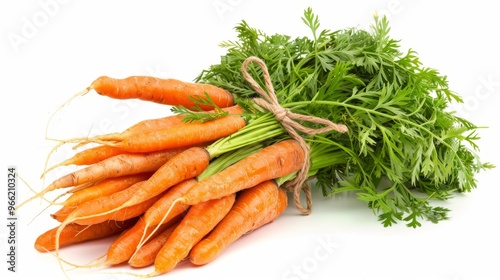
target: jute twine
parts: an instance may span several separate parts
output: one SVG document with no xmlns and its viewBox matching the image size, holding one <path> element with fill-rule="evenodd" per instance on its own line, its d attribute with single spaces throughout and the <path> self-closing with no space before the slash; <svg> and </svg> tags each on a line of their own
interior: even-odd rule
<svg viewBox="0 0 500 280">
<path fill-rule="evenodd" d="M 303 166 L 298 170 L 297 175 L 294 179 L 285 183 L 283 187 L 293 193 L 294 203 L 298 210 L 303 214 L 309 214 L 312 209 L 312 197 L 310 188 L 307 182 L 307 174 L 310 167 L 310 159 L 309 161 L 310 148 L 302 136 L 297 132 L 301 132 L 309 135 L 322 133 L 334 130 L 343 133 L 347 132 L 348 128 L 344 125 L 334 123 L 326 119 L 294 113 L 289 110 L 282 107 L 279 103 L 273 87 L 267 67 L 261 59 L 252 55 L 246 59 L 242 65 L 242 73 L 244 77 L 261 97 L 254 98 L 252 101 L 260 107 L 273 113 L 276 119 L 280 122 L 283 127 L 292 138 L 297 141 L 304 152 L 305 160 Z M 248 63 L 255 62 L 262 69 L 266 90 L 263 89 L 251 76 L 247 71 Z M 318 123 L 325 126 L 317 129 L 306 127 L 296 121 L 303 121 L 313 123 Z M 303 190 L 306 196 L 306 208 L 301 205 L 301 191 Z"/>
</svg>

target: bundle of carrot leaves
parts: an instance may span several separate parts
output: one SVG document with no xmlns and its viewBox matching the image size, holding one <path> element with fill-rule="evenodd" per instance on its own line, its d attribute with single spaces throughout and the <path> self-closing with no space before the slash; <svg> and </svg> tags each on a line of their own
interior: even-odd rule
<svg viewBox="0 0 500 280">
<path fill-rule="evenodd" d="M 318 17 L 308 8 L 301 19 L 312 30 L 312 37 L 292 37 L 280 34 L 270 35 L 251 27 L 244 21 L 236 27 L 237 40 L 221 43 L 227 52 L 218 63 L 203 70 L 193 83 L 145 76 L 133 76 L 122 80 L 100 76 L 83 93 L 93 90 L 102 95 L 117 99 L 136 98 L 169 105 L 173 114 L 164 118 L 144 120 L 121 132 L 80 139 L 64 140 L 60 145 L 76 141 L 78 148 L 91 143 L 95 145 L 44 171 L 44 175 L 55 168 L 72 164 L 84 167 L 57 179 L 26 202 L 39 197 L 62 207 L 51 216 L 61 224 L 40 235 L 34 244 L 38 251 L 55 251 L 62 264 L 58 249 L 69 245 L 121 233 L 109 246 L 105 261 L 92 263 L 84 267 L 110 266 L 126 262 L 136 268 L 154 264 L 155 270 L 146 276 L 154 276 L 169 271 L 186 257 L 195 265 L 205 264 L 216 258 L 224 249 L 241 236 L 271 222 L 282 214 L 288 203 L 287 191 L 293 192 L 295 205 L 305 214 L 311 209 L 301 209 L 300 190 L 310 190 L 305 180 L 313 181 L 314 189 L 327 196 L 352 191 L 372 209 L 385 227 L 401 221 L 411 228 L 421 226 L 422 219 L 437 223 L 447 218 L 449 209 L 431 205 L 431 199 L 448 199 L 456 192 L 469 192 L 477 186 L 475 175 L 479 170 L 494 168 L 491 164 L 481 162 L 477 153 L 478 127 L 447 109 L 452 102 L 462 102 L 460 96 L 450 90 L 446 78 L 435 69 L 424 67 L 413 50 L 402 54 L 398 41 L 391 38 L 387 19 L 376 17 L 371 31 L 352 28 L 335 31 L 321 30 Z M 280 110 L 268 110 L 257 102 L 261 90 L 275 97 Z M 293 122 L 318 133 L 299 129 L 293 133 L 284 124 L 281 114 L 306 116 Z M 64 188 L 71 188 L 51 201 L 44 195 Z M 344 130 L 323 130 L 325 123 L 344 125 Z M 263 64 L 247 63 L 251 57 Z M 66 195 L 70 196 L 63 202 L 56 201 Z M 309 116 L 325 122 L 310 121 Z"/>
<path fill-rule="evenodd" d="M 336 31 L 320 30 L 319 18 L 309 9 L 304 12 L 303 22 L 312 30 L 312 39 L 305 37 L 294 38 L 280 34 L 268 35 L 244 22 L 236 27 L 238 41 L 225 41 L 220 45 L 228 50 L 219 63 L 200 73 L 196 81 L 215 85 L 230 90 L 243 104 L 249 104 L 246 100 L 255 96 L 255 90 L 241 77 L 240 66 L 248 56 L 256 56 L 263 59 L 269 70 L 276 94 L 282 106 L 294 112 L 322 117 L 348 126 L 349 131 L 346 135 L 333 132 L 319 136 L 305 136 L 311 145 L 328 146 L 332 151 L 332 164 L 322 168 L 315 174 L 317 185 L 326 196 L 348 191 L 356 192 L 359 199 L 367 202 L 386 227 L 402 220 L 412 227 L 421 226 L 419 220 L 423 218 L 436 222 L 447 218 L 448 208 L 430 206 L 429 199 L 449 199 L 454 192 L 467 192 L 476 187 L 475 173 L 483 169 L 493 168 L 492 164 L 480 162 L 477 154 L 478 126 L 446 110 L 452 102 L 462 102 L 461 97 L 449 89 L 447 79 L 436 70 L 422 65 L 415 51 L 401 52 L 399 42 L 391 37 L 388 19 L 376 17 L 371 32 L 354 28 Z M 254 76 L 257 80 L 262 74 L 258 69 L 254 69 Z"/>
</svg>

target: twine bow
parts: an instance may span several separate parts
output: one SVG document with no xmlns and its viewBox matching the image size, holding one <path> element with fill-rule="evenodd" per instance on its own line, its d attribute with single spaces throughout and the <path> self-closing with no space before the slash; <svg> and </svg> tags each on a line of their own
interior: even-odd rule
<svg viewBox="0 0 500 280">
<path fill-rule="evenodd" d="M 306 182 L 307 178 L 307 174 L 310 166 L 310 162 L 309 158 L 310 150 L 309 146 L 304 139 L 297 131 L 310 135 L 322 133 L 335 130 L 341 133 L 347 132 L 347 128 L 345 125 L 337 124 L 322 118 L 294 113 L 289 110 L 282 107 L 279 103 L 273 87 L 267 67 L 263 61 L 257 57 L 251 56 L 246 59 L 242 65 L 242 73 L 245 79 L 249 82 L 252 87 L 261 97 L 254 98 L 252 101 L 260 107 L 273 113 L 276 118 L 291 137 L 298 142 L 304 152 L 305 160 L 303 165 L 295 178 L 284 185 L 285 188 L 292 191 L 295 205 L 300 212 L 304 214 L 309 214 L 312 209 L 312 197 L 310 189 Z M 255 62 L 262 69 L 266 90 L 259 85 L 247 71 L 249 62 Z M 321 124 L 325 126 L 317 129 L 304 126 L 296 121 L 303 121 Z M 306 197 L 306 208 L 302 206 L 300 199 L 301 190 L 304 190 Z"/>
</svg>

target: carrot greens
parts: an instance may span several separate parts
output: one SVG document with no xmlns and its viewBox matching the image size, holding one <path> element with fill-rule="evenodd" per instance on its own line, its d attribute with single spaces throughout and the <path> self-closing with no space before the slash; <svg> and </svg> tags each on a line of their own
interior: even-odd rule
<svg viewBox="0 0 500 280">
<path fill-rule="evenodd" d="M 477 154 L 478 127 L 447 109 L 452 102 L 462 102 L 461 97 L 450 89 L 446 77 L 437 70 L 423 65 L 414 50 L 401 51 L 399 41 L 390 37 L 389 21 L 384 17 L 374 17 L 374 22 L 370 31 L 351 28 L 334 31 L 326 29 L 320 30 L 319 18 L 308 8 L 301 19 L 312 30 L 312 39 L 306 36 L 294 38 L 281 34 L 267 35 L 264 31 L 253 28 L 245 21 L 236 26 L 237 40 L 224 42 L 220 45 L 227 50 L 218 63 L 202 71 L 195 81 L 214 85 L 226 89 L 234 95 L 235 101 L 257 118 L 264 114 L 254 108 L 248 100 L 256 96 L 256 92 L 241 75 L 241 67 L 244 60 L 251 56 L 257 56 L 266 63 L 278 100 L 282 106 L 296 113 L 315 116 L 346 125 L 349 133 L 328 132 L 321 135 L 303 135 L 311 147 L 312 174 L 317 178 L 317 185 L 326 196 L 347 191 L 355 191 L 359 199 L 366 202 L 386 227 L 401 220 L 411 227 L 420 227 L 422 219 L 437 222 L 448 218 L 448 209 L 430 204 L 430 199 L 449 199 L 454 192 L 467 192 L 476 187 L 475 173 L 483 169 L 493 168 L 493 164 L 481 162 Z M 258 83 L 264 87 L 261 68 L 251 64 L 248 71 Z M 326 149 L 332 153 L 313 152 L 315 149 Z M 319 162 L 321 168 L 313 169 Z"/>
</svg>

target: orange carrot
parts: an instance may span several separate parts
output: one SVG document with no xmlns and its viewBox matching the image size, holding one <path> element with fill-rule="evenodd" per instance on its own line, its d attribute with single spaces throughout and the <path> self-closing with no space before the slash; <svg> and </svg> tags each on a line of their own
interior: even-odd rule
<svg viewBox="0 0 500 280">
<path fill-rule="evenodd" d="M 135 124 L 124 131 L 120 133 L 115 133 L 98 136 L 96 138 L 103 141 L 122 141 L 128 138 L 133 136 L 160 130 L 184 124 L 183 120 L 184 116 L 182 115 L 172 115 L 164 117 L 153 119 L 144 120 Z M 240 106 L 236 105 L 226 108 L 221 109 L 231 114 L 242 114 L 243 110 Z"/>
<path fill-rule="evenodd" d="M 188 108 L 193 107 L 195 104 L 192 99 L 201 98 L 205 98 L 206 93 L 219 108 L 228 107 L 233 105 L 233 96 L 227 91 L 223 89 L 209 84 L 189 83 L 174 79 L 164 79 L 148 76 L 134 76 L 123 79 L 116 79 L 105 76 L 101 76 L 92 82 L 88 90 L 93 89 L 98 93 L 116 99 L 130 99 L 134 98 L 169 105 L 178 106 L 182 105 Z M 210 106 L 199 106 L 206 111 L 214 108 Z"/>
<path fill-rule="evenodd" d="M 149 234 L 157 227 L 146 228 L 143 220 L 139 219 L 136 224 L 123 234 L 118 237 L 110 246 L 106 254 L 106 259 L 103 263 L 96 265 L 99 266 L 116 265 L 125 262 L 129 260 L 131 256 L 135 253 L 144 231 L 145 231 Z M 153 238 L 155 237 L 175 223 L 182 217 L 178 215 L 179 219 L 174 219 L 160 226 L 159 230 L 151 237 Z"/>
<path fill-rule="evenodd" d="M 68 245 L 97 239 L 113 235 L 123 231 L 133 225 L 135 221 L 133 218 L 132 220 L 122 221 L 119 222 L 110 220 L 105 222 L 88 226 L 72 224 L 66 226 L 59 236 L 59 247 L 68 246 Z M 58 227 L 49 230 L 42 234 L 36 239 L 35 244 L 36 250 L 43 252 L 55 250 L 56 244 L 56 234 Z"/>
<path fill-rule="evenodd" d="M 198 122 L 187 123 L 174 127 L 167 128 L 152 132 L 133 136 L 121 141 L 110 145 L 120 148 L 132 153 L 147 152 L 183 147 L 187 147 L 220 139 L 233 133 L 245 126 L 245 121 L 240 115 L 228 115 L 204 123 Z"/>
<path fill-rule="evenodd" d="M 125 153 L 123 149 L 106 145 L 102 145 L 86 149 L 77 153 L 72 157 L 54 165 L 44 171 L 42 177 L 50 171 L 58 167 L 72 165 L 88 165 L 93 164 L 114 156 Z"/>
<path fill-rule="evenodd" d="M 188 189 L 192 187 L 197 182 L 196 179 L 188 179 L 168 189 L 162 197 L 145 212 L 143 218 L 145 222 L 148 226 L 153 226 L 163 222 L 167 221 L 188 209 L 188 206 L 180 203 L 176 205 L 176 207 L 169 212 L 169 217 L 165 217 L 165 213 L 169 208 L 173 201 L 186 193 Z"/>
<path fill-rule="evenodd" d="M 68 206 L 75 206 L 87 201 L 103 196 L 109 195 L 114 193 L 125 189 L 138 182 L 146 180 L 150 177 L 152 173 L 142 173 L 136 174 L 123 176 L 114 178 L 108 178 L 96 183 L 96 184 L 87 188 L 78 191 L 74 193 L 66 199 L 63 203 L 63 205 Z"/>
<path fill-rule="evenodd" d="M 159 194 L 140 203 L 111 212 L 93 217 L 87 218 L 78 218 L 75 223 L 83 225 L 89 225 L 97 223 L 108 220 L 113 220 L 120 221 L 129 219 L 135 217 L 139 216 L 146 212 L 157 200 L 161 198 L 162 194 Z M 139 182 L 142 184 L 143 182 Z"/>
<path fill-rule="evenodd" d="M 65 196 L 69 194 L 73 194 L 77 192 L 82 191 L 93 186 L 99 182 L 87 182 L 82 184 L 81 184 L 73 187 L 64 192 L 61 193 L 51 201 L 47 200 L 51 205 L 64 205 L 64 202 L 57 202 L 60 198 Z M 33 190 L 35 193 L 37 192 Z"/>
<path fill-rule="evenodd" d="M 146 133 L 157 130 L 176 126 L 184 123 L 182 120 L 184 116 L 178 115 L 170 115 L 170 116 L 159 118 L 143 120 L 135 124 L 123 131 L 119 133 L 114 133 L 101 135 L 94 138 L 105 141 L 121 141 L 131 136 Z"/>
<path fill-rule="evenodd" d="M 288 197 L 286 192 L 281 188 L 279 188 L 277 203 L 270 213 L 263 219 L 258 223 L 254 224 L 250 231 L 252 231 L 261 227 L 266 224 L 270 223 L 273 221 L 284 212 L 288 205 Z"/>
<path fill-rule="evenodd" d="M 63 227 L 67 224 L 72 223 L 77 223 L 81 222 L 87 224 L 94 224 L 102 221 L 102 217 L 108 214 L 117 212 L 114 210 L 120 207 L 123 203 L 127 201 L 144 185 L 145 181 L 140 181 L 125 189 L 107 196 L 102 196 L 83 203 L 79 205 L 71 212 L 67 216 L 62 222 L 61 226 Z M 126 207 L 120 208 L 125 209 Z"/>
<path fill-rule="evenodd" d="M 143 217 L 146 227 L 150 227 L 167 222 L 187 210 L 190 207 L 181 203 L 176 203 L 171 210 L 170 207 L 174 201 L 186 193 L 188 189 L 192 187 L 197 182 L 196 179 L 188 179 L 168 189 L 162 197 L 144 213 Z M 144 233 L 143 237 L 142 237 L 138 247 L 140 247 L 144 244 L 145 240 L 151 238 Z M 168 211 L 167 215 L 164 214 Z"/>
<path fill-rule="evenodd" d="M 185 149 L 172 149 L 146 154 L 123 154 L 112 157 L 66 175 L 56 180 L 37 194 L 28 199 L 19 205 L 18 207 L 36 198 L 41 197 L 47 193 L 54 190 L 82 184 L 88 182 L 96 182 L 108 178 L 118 177 L 127 175 L 151 172 L 155 171 L 169 159 L 178 154 Z"/>
<path fill-rule="evenodd" d="M 227 196 L 217 199 L 204 202 L 191 206 L 186 215 L 181 221 L 165 244 L 158 253 L 154 263 L 155 271 L 147 276 L 154 276 L 167 272 L 174 268 L 180 261 L 187 257 L 192 247 L 215 227 L 229 211 L 233 204 L 235 199 L 234 193 Z"/>
<path fill-rule="evenodd" d="M 108 178 L 118 177 L 128 175 L 155 171 L 168 160 L 182 151 L 184 149 L 171 149 L 145 154 L 123 154 L 112 157 L 69 174 L 57 180 L 51 184 L 53 187 L 60 188 L 81 184 L 86 182 L 97 181 Z"/>
<path fill-rule="evenodd" d="M 262 182 L 290 174 L 300 169 L 305 160 L 304 153 L 297 141 L 293 140 L 283 140 L 262 149 L 250 155 L 236 163 L 219 172 L 200 181 L 188 190 L 186 194 L 176 201 L 189 205 L 193 205 L 205 201 L 221 197 L 245 189 L 252 187 Z"/>
<path fill-rule="evenodd" d="M 133 218 L 143 214 L 159 199 L 161 198 L 162 194 L 160 194 L 141 203 L 118 210 L 114 212 L 106 213 L 108 214 L 99 215 L 89 218 L 78 219 L 73 222 L 81 225 L 90 225 L 102 222 L 109 220 L 121 221 Z M 69 215 L 79 207 L 77 206 L 66 206 L 54 213 L 50 216 L 60 222 L 64 222 Z M 170 218 L 171 219 L 184 211 L 172 211 Z M 187 205 L 183 207 L 178 209 L 187 209 Z"/>
<path fill-rule="evenodd" d="M 208 153 L 204 148 L 198 147 L 191 147 L 173 157 L 169 160 L 154 173 L 134 195 L 130 200 L 124 203 L 121 207 L 128 207 L 139 203 L 159 194 L 173 186 L 189 179 L 194 178 L 203 172 L 210 162 L 210 158 Z"/>
<path fill-rule="evenodd" d="M 242 191 L 236 199 L 235 203 L 228 214 L 221 220 L 209 235 L 195 245 L 190 252 L 189 258 L 192 264 L 201 265 L 208 263 L 217 257 L 222 251 L 239 238 L 246 233 L 259 227 L 273 220 L 283 212 L 287 204 L 287 197 L 284 189 L 279 189 L 273 181 L 266 181 L 258 185 Z"/>
<path fill-rule="evenodd" d="M 171 235 L 179 223 L 178 221 L 170 226 L 165 230 L 149 241 L 143 246 L 140 247 L 129 260 L 128 263 L 133 267 L 139 268 L 148 266 L 153 264 L 158 253 L 163 246 Z"/>
<path fill-rule="evenodd" d="M 76 205 L 74 206 L 64 206 L 54 213 L 49 215 L 52 217 L 52 218 L 60 222 L 62 222 L 66 219 L 68 215 L 74 211 L 78 206 Z"/>
</svg>

